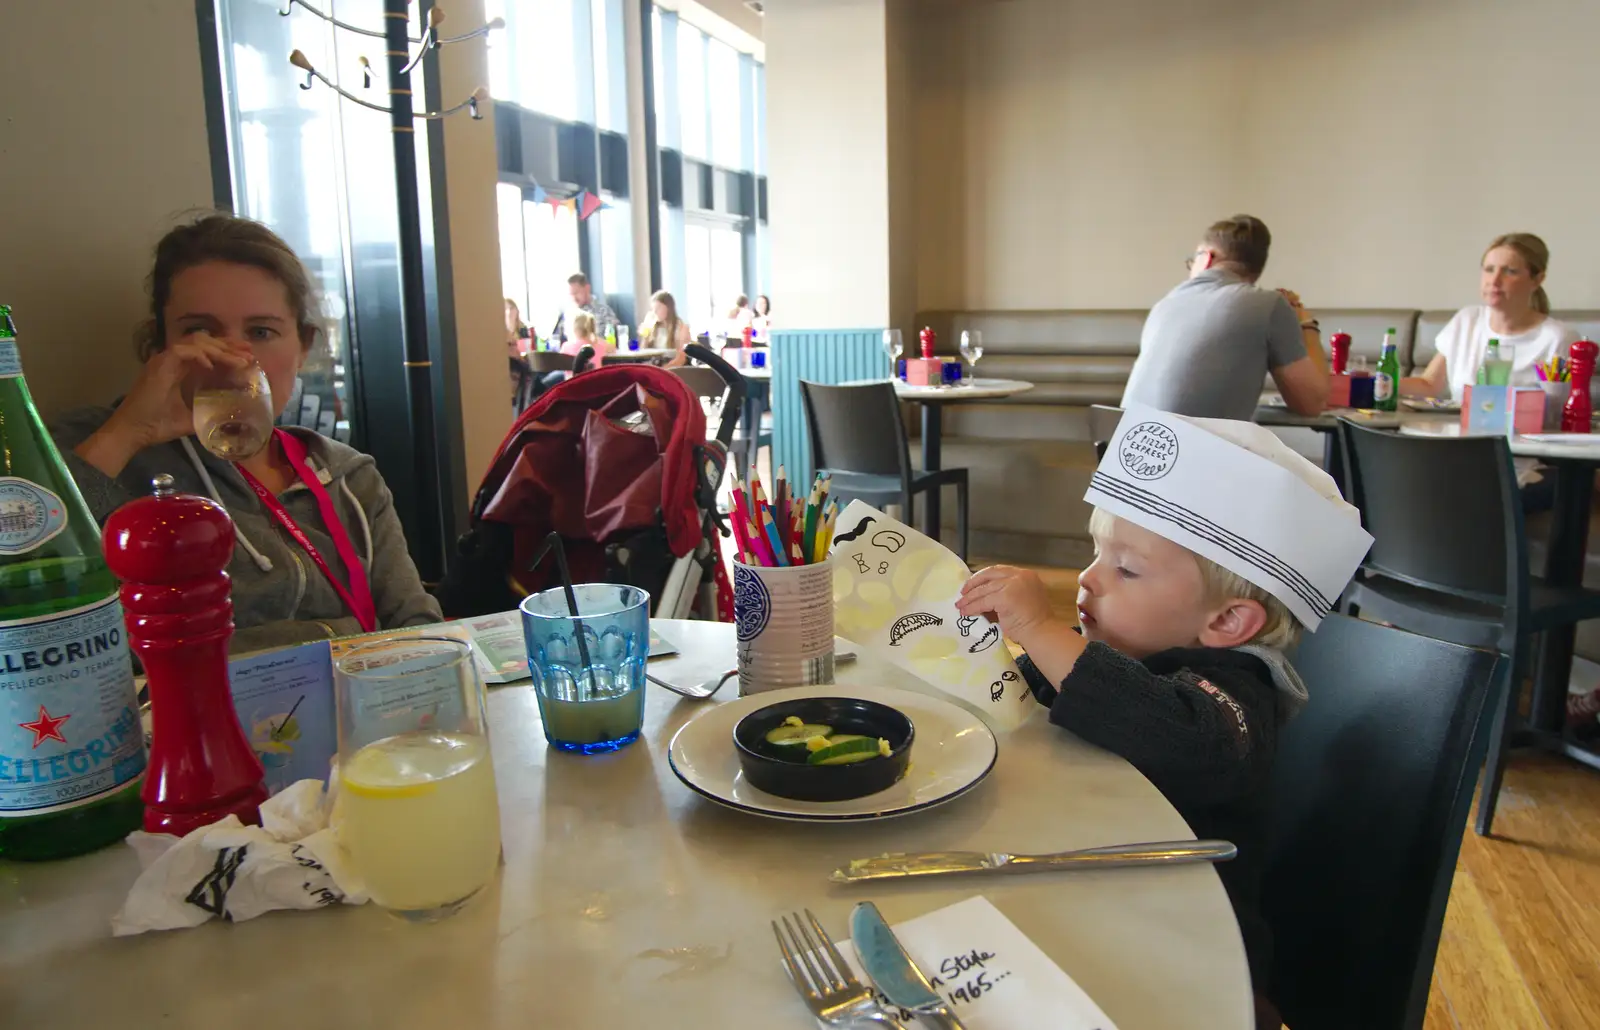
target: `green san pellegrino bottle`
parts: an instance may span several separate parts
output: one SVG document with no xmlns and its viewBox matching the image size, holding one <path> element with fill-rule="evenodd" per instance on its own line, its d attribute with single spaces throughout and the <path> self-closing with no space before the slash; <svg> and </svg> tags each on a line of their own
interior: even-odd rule
<svg viewBox="0 0 1600 1030">
<path fill-rule="evenodd" d="M 37 413 L 23 378 L 11 310 L 0 304 L 0 858 L 30 860 L 78 855 L 121 839 L 141 824 L 143 807 L 139 794 L 146 758 L 133 672 L 116 581 L 103 560 L 99 530 Z"/>
</svg>

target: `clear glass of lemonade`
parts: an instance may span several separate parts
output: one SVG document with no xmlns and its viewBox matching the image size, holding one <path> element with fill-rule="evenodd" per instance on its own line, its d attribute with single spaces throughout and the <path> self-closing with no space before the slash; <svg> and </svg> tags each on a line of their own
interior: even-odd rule
<svg viewBox="0 0 1600 1030">
<path fill-rule="evenodd" d="M 485 692 L 467 642 L 448 637 L 404 637 L 354 647 L 335 661 L 339 753 L 335 822 L 340 840 L 364 879 L 374 902 L 411 921 L 432 921 L 456 912 L 493 880 L 500 858 L 500 822 L 486 717 Z"/>
<path fill-rule="evenodd" d="M 638 588 L 609 584 L 581 584 L 573 587 L 579 617 L 573 619 L 564 590 L 558 587 L 526 598 L 520 606 L 529 662 L 547 741 L 558 749 L 586 754 L 606 753 L 627 746 L 639 737 L 642 725 L 649 643 L 649 593 Z"/>
</svg>

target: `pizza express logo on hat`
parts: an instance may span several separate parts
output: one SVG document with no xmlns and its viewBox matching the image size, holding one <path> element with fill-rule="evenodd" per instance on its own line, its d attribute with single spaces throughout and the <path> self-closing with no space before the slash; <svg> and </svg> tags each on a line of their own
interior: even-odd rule
<svg viewBox="0 0 1600 1030">
<path fill-rule="evenodd" d="M 1120 439 L 1118 453 L 1122 468 L 1133 478 L 1146 481 L 1159 479 L 1171 471 L 1177 459 L 1179 448 L 1177 435 L 1166 425 L 1152 420 L 1133 426 Z"/>
</svg>

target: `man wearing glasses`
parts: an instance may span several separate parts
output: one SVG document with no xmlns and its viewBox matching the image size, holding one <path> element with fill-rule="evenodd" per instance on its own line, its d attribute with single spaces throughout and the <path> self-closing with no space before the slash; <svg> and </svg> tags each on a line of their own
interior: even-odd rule
<svg viewBox="0 0 1600 1030">
<path fill-rule="evenodd" d="M 1290 410 L 1301 415 L 1319 415 L 1326 406 L 1329 374 L 1318 325 L 1291 290 L 1267 290 L 1256 285 L 1266 264 L 1271 237 L 1265 224 L 1253 216 L 1241 215 L 1211 225 L 1186 265 L 1190 275 L 1151 309 L 1142 332 L 1139 350 L 1121 404 L 1139 403 L 1184 415 L 1252 421 L 1266 375 L 1270 373 Z"/>
</svg>

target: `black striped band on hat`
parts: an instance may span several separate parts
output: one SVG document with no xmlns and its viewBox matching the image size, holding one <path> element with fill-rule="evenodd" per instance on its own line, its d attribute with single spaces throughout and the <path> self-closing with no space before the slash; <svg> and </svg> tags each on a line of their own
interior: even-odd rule
<svg viewBox="0 0 1600 1030">
<path fill-rule="evenodd" d="M 1091 479 L 1091 488 L 1134 509 L 1171 523 L 1191 535 L 1215 545 L 1289 587 L 1320 619 L 1332 611 L 1333 603 L 1296 568 L 1267 550 L 1186 507 L 1141 487 L 1096 471 Z"/>
</svg>

